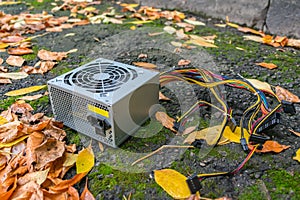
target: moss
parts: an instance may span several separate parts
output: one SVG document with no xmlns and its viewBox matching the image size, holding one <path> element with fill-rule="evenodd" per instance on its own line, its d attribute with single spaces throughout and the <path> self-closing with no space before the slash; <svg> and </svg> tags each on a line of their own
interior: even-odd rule
<svg viewBox="0 0 300 200">
<path fill-rule="evenodd" d="M 11 104 L 12 104 L 20 97 L 18 96 L 14 97 L 9 97 L 0 101 L 0 110 L 4 110 L 8 109 L 9 106 L 10 108 Z"/>
<path fill-rule="evenodd" d="M 298 172 L 297 172 L 293 175 L 289 173 L 285 170 L 281 169 L 282 170 L 269 170 L 262 178 L 267 181 L 265 181 L 266 185 L 267 188 L 270 193 L 271 199 L 291 199 L 293 200 L 300 199 L 300 189 L 299 185 L 300 181 L 300 173 Z"/>
<path fill-rule="evenodd" d="M 243 192 L 239 195 L 238 199 L 243 200 L 265 200 L 266 198 L 266 196 L 264 192 L 262 192 L 261 187 L 256 183 L 255 185 L 251 186 L 248 187 L 243 189 L 245 191 Z"/>
<path fill-rule="evenodd" d="M 32 48 L 33 52 L 33 53 L 21 56 L 28 62 L 29 61 L 35 60 L 34 59 L 36 58 L 39 48 L 38 47 L 34 45 Z"/>
<path fill-rule="evenodd" d="M 119 194 L 115 194 L 121 199 L 125 192 L 132 192 L 132 199 L 145 199 L 145 190 L 150 189 L 155 189 L 158 193 L 158 195 L 163 193 L 158 185 L 151 179 L 149 183 L 149 178 L 148 174 L 142 173 L 128 173 L 116 170 L 107 165 L 101 164 L 95 168 L 88 176 L 90 183 L 90 189 L 92 193 L 96 196 L 104 191 L 113 191 L 117 187 L 121 188 L 123 192 Z M 103 198 L 105 197 L 100 197 Z"/>
<path fill-rule="evenodd" d="M 65 130 L 67 134 L 67 143 L 70 144 L 76 144 L 77 147 L 81 145 L 81 141 L 80 134 L 77 132 L 69 128 L 66 128 Z"/>
<path fill-rule="evenodd" d="M 25 3 L 31 7 L 31 8 L 34 12 L 38 12 L 38 10 L 50 10 L 48 9 L 54 7 L 50 4 L 53 3 L 53 0 L 44 0 L 41 2 L 40 2 L 37 0 L 26 0 Z"/>
<path fill-rule="evenodd" d="M 36 110 L 41 107 L 43 107 L 49 105 L 49 97 L 45 95 L 45 96 L 42 97 L 36 100 L 30 101 L 28 102 L 32 107 L 35 111 Z"/>
</svg>

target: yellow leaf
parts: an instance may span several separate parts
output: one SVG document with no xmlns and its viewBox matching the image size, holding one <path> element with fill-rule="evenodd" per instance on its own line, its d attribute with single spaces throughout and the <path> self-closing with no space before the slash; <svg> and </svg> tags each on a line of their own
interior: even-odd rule
<svg viewBox="0 0 300 200">
<path fill-rule="evenodd" d="M 142 24 L 151 23 L 154 21 L 150 20 L 146 21 L 140 20 L 135 21 L 128 22 L 126 23 L 133 24 Z"/>
<path fill-rule="evenodd" d="M 0 125 L 2 125 L 8 123 L 7 119 L 1 116 L 0 117 Z"/>
<path fill-rule="evenodd" d="M 0 143 L 0 148 L 6 147 L 10 147 L 16 144 L 17 144 L 22 141 L 29 137 L 29 135 L 25 135 L 11 142 L 7 143 Z"/>
<path fill-rule="evenodd" d="M 190 24 L 197 26 L 197 25 L 201 26 L 205 26 L 205 23 L 198 21 L 194 20 L 184 19 L 184 21 Z"/>
<path fill-rule="evenodd" d="M 293 159 L 299 161 L 300 163 L 300 149 L 298 149 L 296 153 L 296 156 L 293 157 Z"/>
<path fill-rule="evenodd" d="M 231 141 L 231 142 L 240 143 L 241 135 L 241 127 L 236 127 L 235 131 L 233 133 L 229 126 L 226 126 L 224 132 L 223 131 L 223 136 Z M 248 140 L 250 136 L 247 130 L 245 128 L 244 130 L 244 136 L 247 141 L 248 141 Z"/>
<path fill-rule="evenodd" d="M 256 65 L 258 65 L 262 67 L 268 68 L 269 69 L 273 69 L 277 68 L 277 65 L 276 65 L 272 63 L 259 62 L 261 63 L 256 63 Z"/>
<path fill-rule="evenodd" d="M 23 3 L 20 1 L 9 1 L 7 2 L 0 2 L 0 6 L 7 5 L 11 5 Z"/>
<path fill-rule="evenodd" d="M 238 28 L 239 26 L 239 25 L 229 22 L 225 23 L 229 26 L 230 26 L 234 28 Z"/>
<path fill-rule="evenodd" d="M 163 169 L 161 170 L 155 170 L 154 172 L 154 176 L 156 183 L 162 187 L 165 191 L 175 199 L 183 199 L 188 198 L 191 194 L 188 186 L 186 182 L 186 177 L 180 173 L 174 170 L 170 169 Z"/>
<path fill-rule="evenodd" d="M 120 6 L 125 7 L 129 7 L 134 8 L 140 5 L 138 4 L 133 4 L 121 3 Z"/>
<path fill-rule="evenodd" d="M 135 27 L 134 25 L 130 27 L 130 30 L 136 30 L 136 25 Z"/>
<path fill-rule="evenodd" d="M 78 157 L 78 154 L 68 153 L 66 153 L 65 156 L 66 158 L 63 164 L 64 167 L 73 166 L 71 165 L 75 164 L 76 161 Z"/>
<path fill-rule="evenodd" d="M 26 94 L 37 91 L 46 87 L 46 85 L 41 85 L 39 86 L 33 86 L 25 88 L 19 89 L 20 90 L 15 90 L 5 93 L 6 96 L 17 96 Z"/>
<path fill-rule="evenodd" d="M 38 171 L 27 173 L 22 177 L 21 176 L 18 180 L 18 185 L 24 185 L 29 182 L 31 181 L 35 181 L 38 185 L 41 185 L 47 178 L 48 173 L 50 169 L 50 168 L 47 169 L 42 171 Z"/>
<path fill-rule="evenodd" d="M 153 69 L 158 67 L 154 64 L 145 62 L 133 62 L 134 65 L 148 69 Z"/>
<path fill-rule="evenodd" d="M 248 81 L 255 87 L 258 89 L 269 93 L 275 95 L 271 88 L 271 87 L 268 83 L 260 81 L 256 79 L 245 79 Z"/>
<path fill-rule="evenodd" d="M 96 10 L 96 8 L 91 6 L 87 7 L 83 9 L 88 12 L 92 12 Z"/>
<path fill-rule="evenodd" d="M 201 139 L 206 140 L 206 141 L 208 145 L 212 145 L 216 144 L 216 143 L 220 136 L 221 132 L 221 125 L 217 125 L 217 126 L 210 127 L 203 129 L 199 131 L 195 131 L 190 134 L 185 140 L 184 143 L 188 143 L 190 144 L 196 140 L 196 139 L 200 140 Z"/>
<path fill-rule="evenodd" d="M 0 43 L 0 49 L 4 49 L 10 45 L 6 43 Z"/>
<path fill-rule="evenodd" d="M 88 148 L 84 149 L 83 150 L 79 152 L 76 162 L 76 168 L 77 174 L 89 172 L 92 168 L 94 165 L 94 154 L 92 149 L 90 145 Z"/>
</svg>

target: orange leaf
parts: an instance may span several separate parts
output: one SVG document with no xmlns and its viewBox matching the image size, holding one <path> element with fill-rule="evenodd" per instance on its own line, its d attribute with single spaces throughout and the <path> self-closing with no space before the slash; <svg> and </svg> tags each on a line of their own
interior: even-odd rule
<svg viewBox="0 0 300 200">
<path fill-rule="evenodd" d="M 163 100 L 168 101 L 171 99 L 167 97 L 163 94 L 164 93 L 159 92 L 159 100 Z"/>
<path fill-rule="evenodd" d="M 8 54 L 13 55 L 17 55 L 21 56 L 19 55 L 24 55 L 28 54 L 33 53 L 33 50 L 25 47 L 18 47 L 14 48 L 8 48 L 7 53 L 8 51 Z"/>
<path fill-rule="evenodd" d="M 252 33 L 257 35 L 264 36 L 264 33 L 261 32 L 253 29 L 252 28 L 244 27 L 239 27 L 241 26 L 237 27 L 237 28 L 239 31 L 247 33 L 248 32 Z"/>
<path fill-rule="evenodd" d="M 8 36 L 6 37 L 1 39 L 1 42 L 6 43 L 15 43 L 20 42 L 26 38 L 19 36 Z"/>
<path fill-rule="evenodd" d="M 256 63 L 256 65 L 258 65 L 262 67 L 263 67 L 270 69 L 274 69 L 278 67 L 274 64 L 272 63 L 268 63 L 262 62 L 260 63 Z"/>
<path fill-rule="evenodd" d="M 94 196 L 92 194 L 88 189 L 87 185 L 88 181 L 88 179 L 86 179 L 85 187 L 80 197 L 80 200 L 95 200 Z"/>
<path fill-rule="evenodd" d="M 21 67 L 25 61 L 25 59 L 23 59 L 23 58 L 19 56 L 14 56 L 12 55 L 8 57 L 6 61 L 6 63 L 12 66 L 16 66 Z"/>
<path fill-rule="evenodd" d="M 14 183 L 13 187 L 9 190 L 7 192 L 1 193 L 0 194 L 0 199 L 3 200 L 10 199 L 10 197 L 13 193 L 15 190 L 17 186 L 17 176 L 15 176 Z"/>
<path fill-rule="evenodd" d="M 69 194 L 69 195 L 68 199 L 73 200 L 79 200 L 79 194 L 77 190 L 78 189 L 73 188 L 75 187 L 69 186 L 67 193 Z"/>
<path fill-rule="evenodd" d="M 133 62 L 134 65 L 148 69 L 153 69 L 158 67 L 154 64 L 145 62 Z"/>
<path fill-rule="evenodd" d="M 86 173 L 76 174 L 72 179 L 66 180 L 61 181 L 60 183 L 56 185 L 49 188 L 51 190 L 55 192 L 62 192 L 68 189 L 70 185 L 71 186 L 72 186 L 80 181 L 87 173 L 86 171 Z"/>
<path fill-rule="evenodd" d="M 0 59 L 0 66 L 2 64 L 4 60 L 1 58 Z"/>
<path fill-rule="evenodd" d="M 156 119 L 161 122 L 162 125 L 167 128 L 175 132 L 176 132 L 174 128 L 173 128 L 175 120 L 176 119 L 174 119 L 170 117 L 164 112 L 157 112 L 155 115 Z"/>
<path fill-rule="evenodd" d="M 284 150 L 289 148 L 291 146 L 282 145 L 275 141 L 266 141 L 263 146 L 263 149 L 261 150 L 256 150 L 256 152 L 266 153 L 267 152 L 272 152 L 279 153 Z M 251 145 L 249 145 L 250 149 L 253 149 L 253 146 Z"/>
<path fill-rule="evenodd" d="M 276 92 L 277 97 L 281 100 L 289 101 L 290 102 L 299 103 L 300 101 L 299 97 L 292 93 L 286 89 L 283 88 L 279 86 L 276 86 L 275 90 Z"/>
<path fill-rule="evenodd" d="M 0 78 L 0 84 L 11 84 L 12 83 L 10 79 L 4 78 Z"/>
</svg>

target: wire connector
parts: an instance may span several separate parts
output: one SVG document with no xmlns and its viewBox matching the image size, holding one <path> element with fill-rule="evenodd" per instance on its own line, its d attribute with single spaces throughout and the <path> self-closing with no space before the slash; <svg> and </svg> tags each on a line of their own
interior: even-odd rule
<svg viewBox="0 0 300 200">
<path fill-rule="evenodd" d="M 240 141 L 243 151 L 248 152 L 249 148 L 248 147 L 247 142 L 245 138 L 241 138 Z"/>
<path fill-rule="evenodd" d="M 251 134 L 249 138 L 249 142 L 252 142 L 258 144 L 263 144 L 268 140 L 270 140 L 270 137 L 266 136 L 264 136 L 256 134 Z"/>
<path fill-rule="evenodd" d="M 296 110 L 294 106 L 294 103 L 292 102 L 287 101 L 283 100 L 281 102 L 282 107 L 284 112 L 287 113 L 294 115 L 296 114 Z"/>
<path fill-rule="evenodd" d="M 234 132 L 237 126 L 236 121 L 235 122 L 234 118 L 230 117 L 232 118 L 229 118 L 226 125 L 230 127 L 228 128 L 230 128 L 232 132 Z"/>
<path fill-rule="evenodd" d="M 202 187 L 198 177 L 197 174 L 192 174 L 194 175 L 189 176 L 186 181 L 191 192 L 191 194 L 196 194 Z"/>
<path fill-rule="evenodd" d="M 260 125 L 256 132 L 256 133 L 260 133 L 267 129 L 269 129 L 280 123 L 281 119 L 280 121 L 280 115 L 279 113 L 275 113 L 273 114 L 264 122 Z"/>
</svg>

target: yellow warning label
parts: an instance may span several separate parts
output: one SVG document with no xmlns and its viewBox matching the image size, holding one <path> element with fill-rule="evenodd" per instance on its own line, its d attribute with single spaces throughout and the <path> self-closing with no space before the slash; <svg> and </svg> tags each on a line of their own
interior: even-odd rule
<svg viewBox="0 0 300 200">
<path fill-rule="evenodd" d="M 109 112 L 105 110 L 99 108 L 92 105 L 88 104 L 88 110 L 92 111 L 93 112 L 103 116 L 107 118 L 109 118 Z"/>
</svg>

